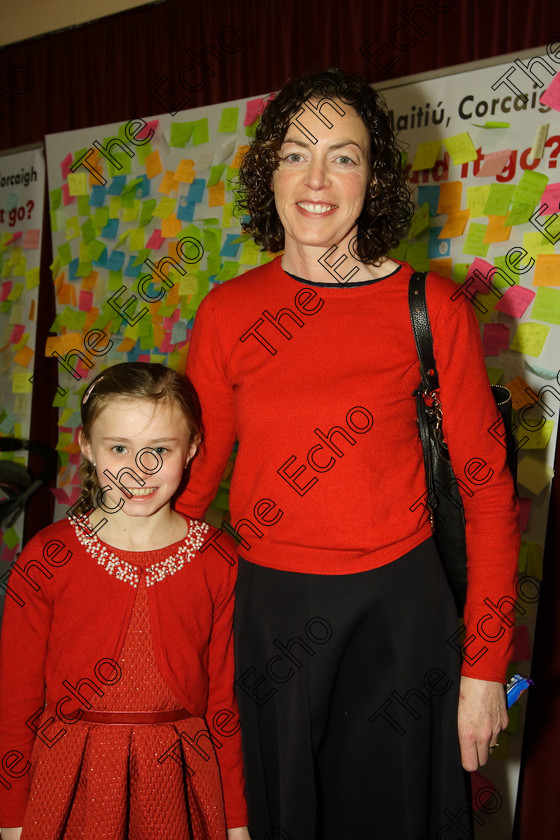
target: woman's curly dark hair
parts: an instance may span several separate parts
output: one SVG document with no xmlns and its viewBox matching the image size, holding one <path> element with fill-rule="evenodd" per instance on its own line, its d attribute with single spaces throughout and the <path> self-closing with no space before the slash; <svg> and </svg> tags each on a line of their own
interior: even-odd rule
<svg viewBox="0 0 560 840">
<path fill-rule="evenodd" d="M 414 211 L 414 206 L 401 162 L 401 154 L 391 127 L 386 105 L 380 94 L 363 78 L 347 74 L 335 67 L 326 70 L 307 74 L 285 84 L 278 94 L 270 96 L 255 133 L 255 137 L 240 166 L 236 197 L 238 210 L 250 216 L 249 221 L 242 223 L 243 231 L 251 235 L 255 242 L 268 251 L 275 252 L 284 249 L 284 230 L 276 209 L 272 181 L 280 160 L 278 154 L 291 120 L 307 100 L 326 97 L 353 107 L 366 126 L 370 139 L 369 158 L 371 181 L 366 192 L 363 209 L 357 221 L 358 232 L 353 254 L 365 263 L 376 263 L 398 244 L 407 231 Z"/>
</svg>

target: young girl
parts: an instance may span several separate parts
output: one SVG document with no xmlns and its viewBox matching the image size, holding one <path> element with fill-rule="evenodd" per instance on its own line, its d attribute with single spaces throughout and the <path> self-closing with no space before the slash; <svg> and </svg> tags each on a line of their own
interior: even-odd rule
<svg viewBox="0 0 560 840">
<path fill-rule="evenodd" d="M 236 567 L 233 541 L 207 524 L 183 517 L 169 505 L 201 440 L 200 404 L 190 381 L 159 364 L 124 363 L 105 370 L 92 381 L 82 398 L 82 498 L 70 517 L 41 531 L 26 545 L 9 578 L 0 651 L 0 819 L 3 840 L 125 840 L 248 840 L 238 713 L 233 688 L 232 617 Z"/>
</svg>

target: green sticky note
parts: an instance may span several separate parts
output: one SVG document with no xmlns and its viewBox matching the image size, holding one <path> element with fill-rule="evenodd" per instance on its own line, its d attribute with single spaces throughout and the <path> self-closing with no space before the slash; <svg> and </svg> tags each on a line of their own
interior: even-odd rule
<svg viewBox="0 0 560 840">
<path fill-rule="evenodd" d="M 239 107 L 227 107 L 222 110 L 222 112 L 218 128 L 218 132 L 223 133 L 231 133 L 236 132 L 239 112 Z"/>
<path fill-rule="evenodd" d="M 77 310 L 71 309 L 68 316 L 67 321 L 67 325 L 68 329 L 72 332 L 81 332 L 87 318 L 87 313 Z"/>
<path fill-rule="evenodd" d="M 109 207 L 100 207 L 96 209 L 96 210 L 92 218 L 94 227 L 97 229 L 101 229 L 105 227 L 109 220 Z"/>
<path fill-rule="evenodd" d="M 239 262 L 235 261 L 229 261 L 227 260 L 223 262 L 223 266 L 220 272 L 215 279 L 218 281 L 223 282 L 233 278 L 237 276 L 240 272 L 240 266 Z"/>
<path fill-rule="evenodd" d="M 207 182 L 207 187 L 211 187 L 216 185 L 221 179 L 222 174 L 226 168 L 225 164 L 220 164 L 211 167 L 210 176 Z"/>
<path fill-rule="evenodd" d="M 135 150 L 140 166 L 144 166 L 146 158 L 152 153 L 151 143 L 148 142 L 144 145 L 137 146 Z"/>
<path fill-rule="evenodd" d="M 406 240 L 402 240 L 397 247 L 389 251 L 389 255 L 390 257 L 398 260 L 405 261 L 406 257 L 407 244 Z"/>
<path fill-rule="evenodd" d="M 61 267 L 67 265 L 73 260 L 71 249 L 69 243 L 64 243 L 58 247 L 57 252 Z"/>
<path fill-rule="evenodd" d="M 490 121 L 485 122 L 487 123 L 481 124 L 472 124 L 477 127 L 487 129 L 510 128 L 510 122 Z"/>
<path fill-rule="evenodd" d="M 172 212 L 174 211 L 176 203 L 176 199 L 167 196 L 163 196 L 159 201 L 156 206 L 152 214 L 158 218 L 167 219 Z"/>
<path fill-rule="evenodd" d="M 515 185 L 503 184 L 491 184 L 486 202 L 484 208 L 484 215 L 498 215 L 505 216 L 508 211 L 515 188 Z"/>
<path fill-rule="evenodd" d="M 560 290 L 546 287 L 542 287 L 537 290 L 531 314 L 531 318 L 548 323 L 552 323 L 560 326 Z"/>
<path fill-rule="evenodd" d="M 87 244 L 92 241 L 95 237 L 95 232 L 94 225 L 90 217 L 81 226 L 82 238 L 84 243 Z"/>
<path fill-rule="evenodd" d="M 66 236 L 67 240 L 79 237 L 80 235 L 80 225 L 79 220 L 77 216 L 72 216 L 66 220 Z"/>
<path fill-rule="evenodd" d="M 62 199 L 62 188 L 58 188 L 50 191 L 49 196 L 50 194 L 50 206 L 51 210 L 56 210 L 61 207 Z"/>
<path fill-rule="evenodd" d="M 119 289 L 123 284 L 122 275 L 122 271 L 118 270 L 119 271 L 109 271 L 107 291 L 115 291 Z M 125 300 L 123 296 L 123 301 Z"/>
<path fill-rule="evenodd" d="M 184 147 L 190 139 L 193 132 L 194 126 L 194 122 L 171 122 L 170 139 L 170 147 Z"/>
<path fill-rule="evenodd" d="M 92 260 L 96 260 L 100 257 L 104 250 L 106 246 L 102 241 L 98 240 L 94 240 L 88 244 L 89 252 L 91 256 Z"/>
<path fill-rule="evenodd" d="M 534 208 L 541 196 L 548 183 L 548 177 L 542 173 L 536 171 L 526 170 L 523 173 L 519 182 L 516 187 L 513 195 L 512 202 L 516 204 L 526 204 Z"/>
<path fill-rule="evenodd" d="M 484 243 L 484 239 L 488 225 L 472 222 L 469 227 L 463 246 L 462 252 L 468 254 L 472 254 L 483 257 L 487 255 L 489 247 L 489 243 Z"/>
<path fill-rule="evenodd" d="M 91 261 L 80 261 L 77 267 L 76 272 L 76 278 L 80 278 L 87 277 L 91 274 L 92 269 L 92 265 Z"/>
<path fill-rule="evenodd" d="M 490 185 L 480 185 L 482 186 L 468 187 L 467 190 L 467 207 L 470 211 L 470 219 L 480 217 L 486 214 L 485 208 L 490 191 Z"/>
<path fill-rule="evenodd" d="M 131 231 L 128 244 L 130 251 L 138 251 L 144 247 L 144 241 L 145 233 L 142 228 L 136 228 Z"/>
<path fill-rule="evenodd" d="M 496 268 L 500 269 L 500 273 L 494 273 L 492 280 L 492 284 L 497 288 L 504 288 L 513 285 L 519 285 L 519 271 L 508 264 L 505 256 L 498 256 L 494 258 L 494 264 Z M 503 274 L 510 278 L 510 282 L 509 283 L 500 275 Z"/>
<path fill-rule="evenodd" d="M 62 213 L 52 210 L 49 212 L 51 224 L 51 230 L 54 232 L 60 232 L 61 228 L 61 219 Z"/>
<path fill-rule="evenodd" d="M 115 177 L 119 175 L 129 175 L 131 172 L 131 157 L 124 152 L 118 151 L 113 151 L 111 154 L 117 163 L 118 164 L 114 164 L 109 160 L 107 163 L 108 172 L 110 177 Z"/>
<path fill-rule="evenodd" d="M 420 241 L 407 242 L 406 260 L 417 270 L 423 271 L 428 270 L 430 261 L 428 255 L 428 241 L 418 240 Z"/>
<path fill-rule="evenodd" d="M 512 203 L 511 207 L 504 223 L 507 226 L 519 225 L 528 223 L 533 212 L 534 205 L 517 203 Z"/>
<path fill-rule="evenodd" d="M 206 253 L 219 252 L 221 248 L 221 229 L 204 228 L 203 235 L 203 246 Z"/>
<path fill-rule="evenodd" d="M 77 200 L 78 214 L 80 216 L 90 216 L 91 212 L 89 201 L 89 194 L 78 196 Z"/>
<path fill-rule="evenodd" d="M 503 369 L 494 367 L 487 366 L 487 370 L 488 376 L 491 384 L 495 385 L 499 385 L 503 378 L 504 373 Z"/>
<path fill-rule="evenodd" d="M 120 211 L 121 205 L 121 196 L 111 196 L 109 206 L 109 218 L 112 219 L 119 218 Z"/>
<path fill-rule="evenodd" d="M 208 118 L 204 117 L 194 122 L 194 125 L 192 137 L 194 145 L 200 145 L 208 142 L 209 140 Z"/>
<path fill-rule="evenodd" d="M 29 290 L 35 288 L 39 286 L 40 280 L 40 271 L 38 267 L 31 269 L 26 272 L 26 288 Z"/>
<path fill-rule="evenodd" d="M 221 269 L 222 260 L 219 253 L 213 253 L 207 255 L 207 271 L 210 276 L 217 276 Z"/>
<path fill-rule="evenodd" d="M 429 225 L 429 203 L 425 201 L 416 211 L 413 217 L 408 235 L 410 238 L 414 238 L 427 229 Z"/>
<path fill-rule="evenodd" d="M 139 224 L 140 226 L 144 226 L 150 221 L 153 216 L 154 210 L 157 204 L 157 199 L 148 199 L 143 201 L 140 213 Z"/>
<path fill-rule="evenodd" d="M 527 252 L 529 256 L 535 256 L 542 253 L 547 254 L 554 254 L 555 250 L 554 245 L 545 237 L 540 233 L 536 231 L 523 233 L 523 247 Z"/>
<path fill-rule="evenodd" d="M 123 192 L 121 195 L 121 208 L 131 208 L 134 206 L 135 196 L 133 192 Z"/>
<path fill-rule="evenodd" d="M 4 531 L 3 536 L 3 541 L 11 551 L 18 545 L 20 539 L 18 534 L 15 528 L 11 527 Z"/>
<path fill-rule="evenodd" d="M 476 150 L 467 131 L 462 133 L 443 139 L 443 142 L 449 153 L 454 164 L 457 165 L 476 160 L 477 156 Z"/>
</svg>

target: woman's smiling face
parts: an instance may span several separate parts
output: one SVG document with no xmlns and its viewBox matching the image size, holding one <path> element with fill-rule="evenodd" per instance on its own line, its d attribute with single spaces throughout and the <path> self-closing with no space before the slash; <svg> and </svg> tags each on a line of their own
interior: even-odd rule
<svg viewBox="0 0 560 840">
<path fill-rule="evenodd" d="M 322 107 L 322 114 L 333 124 L 330 128 L 316 115 L 310 106 L 297 119 L 306 129 L 305 133 L 294 120 L 290 123 L 279 152 L 280 162 L 272 177 L 276 208 L 285 232 L 285 251 L 318 248 L 322 253 L 333 245 L 347 248 L 349 242 L 357 232 L 357 220 L 361 213 L 370 177 L 369 153 L 370 145 L 368 132 L 362 120 L 352 107 L 335 100 L 336 107 Z"/>
</svg>

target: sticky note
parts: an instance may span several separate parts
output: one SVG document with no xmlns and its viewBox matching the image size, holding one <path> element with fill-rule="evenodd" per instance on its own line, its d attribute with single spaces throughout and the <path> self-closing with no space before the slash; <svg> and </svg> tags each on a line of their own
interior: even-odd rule
<svg viewBox="0 0 560 840">
<path fill-rule="evenodd" d="M 175 214 L 171 213 L 167 218 L 162 218 L 161 229 L 161 233 L 164 238 L 172 238 L 182 231 L 182 224 Z"/>
<path fill-rule="evenodd" d="M 541 287 L 537 291 L 531 314 L 533 319 L 555 324 L 560 326 L 560 290 L 545 287 Z"/>
<path fill-rule="evenodd" d="M 191 184 L 194 180 L 195 176 L 195 165 L 193 160 L 189 159 L 182 159 L 180 162 L 174 174 L 174 179 L 178 182 Z"/>
<path fill-rule="evenodd" d="M 467 162 L 477 160 L 477 155 L 476 150 L 468 132 L 461 133 L 444 139 L 443 142 L 449 153 L 454 164 L 462 164 Z"/>
<path fill-rule="evenodd" d="M 435 165 L 441 145 L 441 140 L 434 140 L 436 141 L 421 142 L 418 146 L 412 167 L 413 171 L 428 169 L 432 169 Z"/>
<path fill-rule="evenodd" d="M 489 244 L 497 242 L 506 241 L 510 238 L 511 232 L 511 226 L 506 226 L 505 223 L 506 217 L 499 215 L 489 215 L 487 227 L 483 242 Z"/>
<path fill-rule="evenodd" d="M 179 182 L 174 177 L 175 172 L 166 170 L 159 184 L 158 191 L 166 195 L 172 195 L 176 196 L 179 186 Z"/>
<path fill-rule="evenodd" d="M 534 205 L 522 203 L 512 203 L 508 212 L 505 223 L 506 225 L 513 226 L 523 224 L 527 224 L 530 220 L 534 207 Z"/>
<path fill-rule="evenodd" d="M 193 145 L 200 145 L 208 142 L 209 140 L 208 118 L 205 117 L 195 121 L 194 120 L 192 137 Z"/>
<path fill-rule="evenodd" d="M 496 310 L 520 319 L 535 296 L 535 292 L 522 286 L 516 285 L 506 290 L 503 296 L 497 303 L 495 307 Z"/>
<path fill-rule="evenodd" d="M 454 181 L 445 183 L 440 185 L 440 192 L 438 206 L 438 214 L 443 213 L 450 213 L 459 211 L 461 202 L 462 190 L 462 181 Z"/>
<path fill-rule="evenodd" d="M 554 420 L 544 420 L 541 427 L 535 430 L 528 430 L 524 427 L 523 436 L 530 439 L 523 444 L 523 449 L 542 449 L 546 448 L 550 440 L 554 426 Z"/>
<path fill-rule="evenodd" d="M 462 236 L 470 216 L 470 211 L 467 209 L 449 213 L 446 221 L 439 235 L 442 238 L 455 238 L 459 236 Z"/>
<path fill-rule="evenodd" d="M 467 187 L 467 206 L 470 211 L 471 219 L 485 215 L 485 207 L 490 191 L 490 185 L 482 185 L 484 186 Z"/>
<path fill-rule="evenodd" d="M 560 286 L 560 254 L 537 254 L 535 267 L 533 277 L 533 286 Z"/>
<path fill-rule="evenodd" d="M 145 162 L 146 174 L 149 179 L 154 178 L 163 171 L 163 167 L 161 161 L 160 155 L 158 150 L 156 150 L 146 158 Z"/>
<path fill-rule="evenodd" d="M 240 145 L 238 148 L 234 158 L 230 166 L 234 169 L 238 169 L 240 166 L 246 153 L 250 150 L 248 145 Z"/>
<path fill-rule="evenodd" d="M 168 218 L 173 211 L 175 207 L 176 201 L 174 198 L 166 197 L 162 197 L 159 201 L 154 210 L 153 215 L 160 219 L 164 219 Z"/>
<path fill-rule="evenodd" d="M 549 183 L 546 187 L 541 197 L 540 207 L 539 209 L 541 215 L 548 215 L 560 212 L 560 183 Z"/>
<path fill-rule="evenodd" d="M 24 233 L 22 244 L 22 248 L 28 250 L 36 250 L 39 246 L 40 237 L 41 231 L 38 229 L 27 229 Z"/>
<path fill-rule="evenodd" d="M 482 256 L 487 256 L 489 245 L 483 241 L 487 230 L 487 226 L 483 224 L 472 222 L 469 227 L 465 240 L 463 244 L 462 253 L 471 254 Z"/>
<path fill-rule="evenodd" d="M 540 102 L 556 110 L 560 111 L 560 73 L 556 73 L 550 84 L 544 93 L 540 96 Z"/>
<path fill-rule="evenodd" d="M 479 170 L 475 175 L 477 177 L 486 177 L 499 175 L 508 163 L 511 153 L 512 149 L 501 150 L 484 154 L 484 161 Z"/>
<path fill-rule="evenodd" d="M 222 109 L 220 120 L 218 127 L 218 132 L 223 133 L 236 132 L 239 113 L 239 107 L 227 107 Z"/>
<path fill-rule="evenodd" d="M 426 202 L 429 204 L 429 210 L 430 216 L 434 216 L 438 215 L 439 190 L 439 186 L 419 186 L 417 193 L 417 201 L 420 206 Z"/>
<path fill-rule="evenodd" d="M 511 349 L 535 357 L 540 356 L 550 329 L 548 326 L 531 322 L 526 322 L 519 325 L 511 345 Z"/>
<path fill-rule="evenodd" d="M 169 146 L 174 147 L 184 147 L 191 137 L 193 132 L 194 122 L 172 122 L 171 125 Z"/>
<path fill-rule="evenodd" d="M 518 483 L 536 496 L 538 496 L 548 485 L 551 481 L 554 475 L 553 469 L 544 462 L 531 455 L 528 455 L 519 459 L 517 477 Z"/>
<path fill-rule="evenodd" d="M 484 209 L 484 213 L 490 215 L 506 215 L 508 211 L 515 188 L 515 185 L 503 184 L 491 184 L 489 194 Z"/>
<path fill-rule="evenodd" d="M 428 254 L 431 259 L 442 259 L 448 257 L 450 254 L 450 239 L 441 237 L 442 227 L 430 227 L 428 234 L 429 239 L 428 250 Z"/>
<path fill-rule="evenodd" d="M 30 380 L 28 371 L 15 371 L 12 375 L 12 393 L 17 394 L 30 394 L 32 391 L 32 384 Z"/>
<path fill-rule="evenodd" d="M 209 207 L 222 206 L 225 204 L 225 186 L 224 181 L 219 181 L 218 183 L 208 189 L 208 203 Z"/>
<path fill-rule="evenodd" d="M 266 101 L 265 96 L 257 99 L 251 100 L 246 103 L 246 109 L 244 122 L 244 126 L 252 125 L 254 123 L 261 112 L 261 108 L 263 108 Z"/>
<path fill-rule="evenodd" d="M 536 171 L 526 170 L 523 173 L 519 182 L 515 188 L 512 199 L 512 203 L 519 204 L 528 204 L 533 208 L 539 200 L 545 189 L 548 183 L 548 177 L 542 173 Z"/>
<path fill-rule="evenodd" d="M 518 410 L 526 405 L 535 403 L 538 397 L 525 380 L 522 377 L 518 376 L 506 383 L 506 387 L 510 390 L 512 397 L 512 404 L 514 409 Z"/>
</svg>

